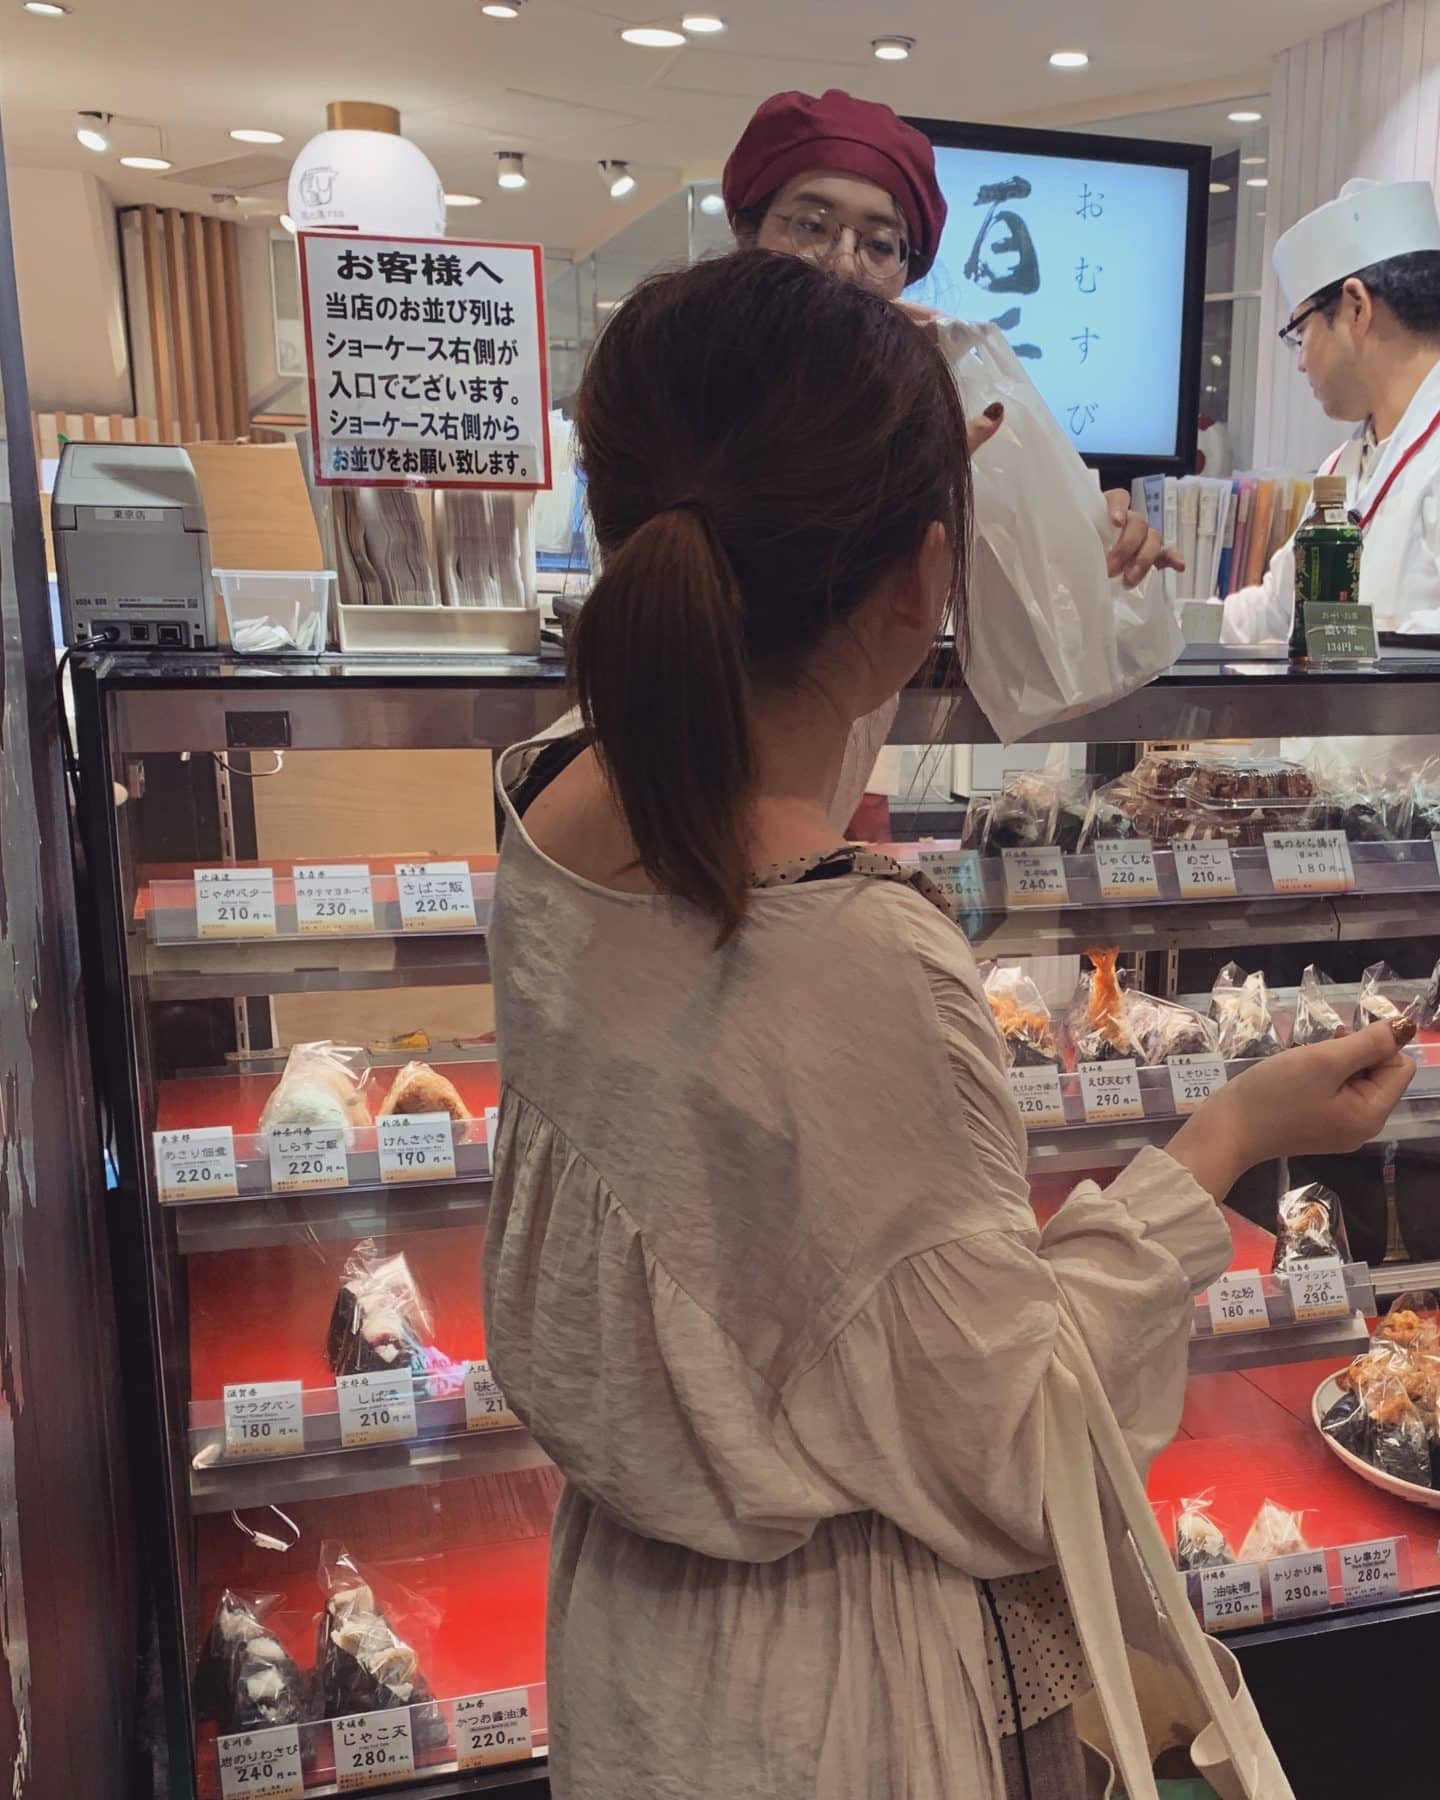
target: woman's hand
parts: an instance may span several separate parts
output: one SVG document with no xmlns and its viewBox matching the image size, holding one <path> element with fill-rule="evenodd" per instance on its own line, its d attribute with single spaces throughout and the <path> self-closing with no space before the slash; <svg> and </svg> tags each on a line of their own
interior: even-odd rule
<svg viewBox="0 0 1440 1800">
<path fill-rule="evenodd" d="M 1401 1054 L 1392 1024 L 1382 1022 L 1350 1036 L 1290 1051 L 1266 1059 L 1213 1094 L 1182 1127 L 1168 1148 L 1219 1201 L 1246 1169 L 1284 1155 L 1347 1153 L 1376 1137 L 1413 1079 L 1415 1063 Z"/>
<path fill-rule="evenodd" d="M 1112 578 L 1123 574 L 1125 587 L 1135 588 L 1154 567 L 1184 572 L 1186 565 L 1176 548 L 1164 545 L 1159 534 L 1151 528 L 1145 515 L 1131 509 L 1130 496 L 1124 489 L 1108 490 L 1105 495 L 1112 523 L 1119 533 L 1107 558 L 1107 571 Z"/>
</svg>

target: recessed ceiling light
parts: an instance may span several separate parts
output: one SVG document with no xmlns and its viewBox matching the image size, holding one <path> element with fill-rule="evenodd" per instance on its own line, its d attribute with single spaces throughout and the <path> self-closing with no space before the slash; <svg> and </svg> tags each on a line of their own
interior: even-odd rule
<svg viewBox="0 0 1440 1800">
<path fill-rule="evenodd" d="M 622 160 L 600 160 L 597 166 L 602 180 L 607 187 L 612 198 L 618 200 L 626 197 L 634 191 L 637 185 L 634 176 L 630 173 L 628 163 Z"/>
<path fill-rule="evenodd" d="M 474 207 L 483 204 L 483 198 L 478 195 L 467 193 L 454 193 L 448 192 L 443 195 L 446 206 L 455 208 Z"/>
<path fill-rule="evenodd" d="M 719 192 L 711 191 L 701 196 L 698 203 L 700 212 L 708 216 L 717 216 L 723 214 L 725 210 L 725 205 L 723 197 Z"/>
<path fill-rule="evenodd" d="M 104 153 L 109 147 L 108 129 L 110 122 L 110 114 L 88 109 L 77 114 L 78 123 L 75 134 L 77 140 L 82 146 L 95 153 Z"/>
<path fill-rule="evenodd" d="M 172 162 L 164 158 L 144 156 L 124 156 L 119 159 L 122 165 L 132 169 L 155 172 L 169 171 L 173 166 Z"/>
<path fill-rule="evenodd" d="M 722 32 L 726 29 L 725 22 L 715 15 L 695 13 L 685 15 L 681 22 L 684 31 L 691 34 L 708 35 Z"/>
<path fill-rule="evenodd" d="M 262 145 L 276 145 L 284 142 L 283 134 L 263 129 L 247 128 L 238 128 L 230 131 L 229 135 L 232 140 L 244 143 Z"/>
<path fill-rule="evenodd" d="M 1261 112 L 1253 110 L 1239 110 L 1231 112 L 1227 115 L 1229 122 L 1237 124 L 1248 124 L 1261 122 L 1264 116 Z"/>
<path fill-rule="evenodd" d="M 56 0 L 23 0 L 24 10 L 34 15 L 44 17 L 59 17 L 66 16 L 70 10 L 67 6 L 56 3 Z"/>
<path fill-rule="evenodd" d="M 480 9 L 486 17 L 505 20 L 513 19 L 519 16 L 522 0 L 487 0 Z"/>
<path fill-rule="evenodd" d="M 1231 191 L 1230 184 L 1222 182 L 1211 182 L 1209 185 L 1209 192 L 1213 195 L 1225 194 Z"/>
<path fill-rule="evenodd" d="M 499 167 L 498 184 L 502 189 L 517 190 L 527 186 L 527 178 L 525 174 L 523 153 L 501 152 L 496 154 Z"/>
<path fill-rule="evenodd" d="M 1253 189 L 1263 189 L 1268 187 L 1268 177 L 1251 177 L 1246 179 L 1246 186 Z"/>
<path fill-rule="evenodd" d="M 915 39 L 907 36 L 886 36 L 872 40 L 872 52 L 877 59 L 887 61 L 899 61 L 907 59 L 915 45 Z"/>
<path fill-rule="evenodd" d="M 1086 52 L 1078 50 L 1062 50 L 1052 53 L 1049 59 L 1050 66 L 1059 69 L 1078 69 L 1088 65 L 1089 57 Z"/>
<path fill-rule="evenodd" d="M 1247 156 L 1239 158 L 1242 166 L 1264 166 L 1267 159 L 1263 156 Z"/>
<path fill-rule="evenodd" d="M 686 42 L 684 33 L 672 27 L 650 26 L 625 27 L 620 33 L 622 40 L 632 45 L 649 48 L 682 48 Z"/>
<path fill-rule="evenodd" d="M 284 229 L 293 236 L 297 230 L 296 223 L 292 216 L 287 213 L 283 213 L 279 215 L 279 222 Z"/>
</svg>

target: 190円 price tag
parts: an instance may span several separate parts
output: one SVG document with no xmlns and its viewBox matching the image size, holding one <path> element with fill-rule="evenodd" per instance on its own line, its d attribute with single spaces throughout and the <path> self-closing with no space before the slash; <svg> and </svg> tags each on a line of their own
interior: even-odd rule
<svg viewBox="0 0 1440 1800">
<path fill-rule="evenodd" d="M 415 1378 L 407 1361 L 396 1375 L 362 1372 L 336 1377 L 336 1389 L 342 1446 L 352 1448 L 407 1441 L 419 1435 L 415 1393 Z"/>
<path fill-rule="evenodd" d="M 272 1190 L 278 1193 L 326 1190 L 349 1185 L 349 1171 L 344 1128 L 313 1125 L 272 1126 L 267 1135 Z"/>
<path fill-rule="evenodd" d="M 1338 1552 L 1344 1605 L 1349 1606 L 1395 1596 L 1400 1592 L 1399 1539 L 1391 1538 L 1340 1546 Z"/>
<path fill-rule="evenodd" d="M 1158 898 L 1160 891 L 1152 844 L 1149 840 L 1101 840 L 1093 845 L 1101 899 L 1108 901 Z"/>
<path fill-rule="evenodd" d="M 1199 1569 L 1203 1619 L 1206 1629 L 1230 1629 L 1263 1623 L 1263 1596 L 1259 1564 L 1229 1564 Z"/>
<path fill-rule="evenodd" d="M 1103 1123 L 1144 1118 L 1144 1107 L 1134 1058 L 1095 1063 L 1081 1063 L 1078 1068 L 1084 1115 L 1087 1123 Z"/>
<path fill-rule="evenodd" d="M 1343 831 L 1315 831 L 1311 832 L 1265 832 L 1264 841 L 1274 891 L 1278 893 L 1326 893 L 1349 891 L 1356 883 L 1348 841 Z"/>
<path fill-rule="evenodd" d="M 1216 1279 L 1208 1291 L 1208 1304 L 1213 1331 L 1218 1334 L 1266 1328 L 1270 1324 L 1262 1277 L 1258 1270 L 1230 1271 Z"/>
<path fill-rule="evenodd" d="M 456 1173 L 455 1150 L 450 1114 L 397 1114 L 376 1120 L 376 1138 L 381 1183 L 401 1183 L 455 1178 Z"/>
<path fill-rule="evenodd" d="M 1173 844 L 1172 851 L 1180 895 L 1186 899 L 1205 899 L 1234 897 L 1238 893 L 1232 854 L 1228 845 L 1219 841 L 1199 840 L 1193 842 Z"/>
<path fill-rule="evenodd" d="M 375 931 L 375 923 L 371 874 L 367 865 L 297 865 L 293 872 L 297 927 L 299 934 L 327 934 L 367 933 Z"/>
<path fill-rule="evenodd" d="M 300 1380 L 226 1384 L 223 1389 L 224 1453 L 227 1459 L 297 1454 L 304 1451 L 303 1394 Z"/>
<path fill-rule="evenodd" d="M 222 1800 L 302 1800 L 304 1788 L 298 1727 L 292 1725 L 223 1736 L 217 1741 Z"/>
<path fill-rule="evenodd" d="M 1225 1085 L 1228 1078 L 1224 1060 L 1217 1055 L 1203 1054 L 1170 1058 L 1168 1066 L 1175 1112 L 1181 1116 L 1194 1112 L 1216 1091 Z"/>
<path fill-rule="evenodd" d="M 519 1421 L 508 1405 L 487 1361 L 473 1360 L 466 1363 L 464 1390 L 467 1431 L 491 1430 L 517 1427 Z"/>
<path fill-rule="evenodd" d="M 526 1759 L 531 1755 L 532 1739 L 528 1689 L 520 1688 L 492 1694 L 462 1697 L 454 1703 L 455 1734 L 458 1770 L 463 1771 Z"/>
<path fill-rule="evenodd" d="M 409 1707 L 342 1716 L 332 1721 L 337 1788 L 342 1791 L 406 1780 L 414 1776 L 414 1747 Z"/>
<path fill-rule="evenodd" d="M 408 931 L 474 929 L 477 923 L 470 867 L 465 861 L 442 861 L 416 865 L 399 865 L 396 870 L 396 882 L 403 929 Z"/>
<path fill-rule="evenodd" d="M 229 1125 L 156 1132 L 152 1135 L 156 1159 L 158 1192 L 161 1202 L 234 1197 L 238 1194 L 233 1129 Z"/>
<path fill-rule="evenodd" d="M 1001 851 L 1007 902 L 1010 908 L 1069 904 L 1069 893 L 1061 849 L 1057 847 L 1006 848 Z"/>
<path fill-rule="evenodd" d="M 214 868 L 194 871 L 197 935 L 201 938 L 244 938 L 276 935 L 277 926 L 274 877 L 271 869 Z"/>
</svg>

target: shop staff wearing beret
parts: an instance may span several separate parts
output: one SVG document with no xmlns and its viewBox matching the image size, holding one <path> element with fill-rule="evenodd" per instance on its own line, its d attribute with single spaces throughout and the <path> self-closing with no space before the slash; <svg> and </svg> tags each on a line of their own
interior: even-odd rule
<svg viewBox="0 0 1440 1800">
<path fill-rule="evenodd" d="M 1293 311 L 1281 337 L 1299 352 L 1299 367 L 1329 417 L 1361 422 L 1355 434 L 1321 465 L 1320 473 L 1342 474 L 1365 533 L 1358 597 L 1373 608 L 1379 629 L 1407 633 L 1440 633 L 1440 220 L 1431 186 L 1423 181 L 1383 184 L 1351 181 L 1338 198 L 1304 217 L 1278 240 L 1273 257 L 1281 289 Z M 1294 607 L 1294 545 L 1278 550 L 1260 584 L 1240 590 L 1225 601 L 1224 642 L 1242 643 L 1289 637 Z"/>
</svg>

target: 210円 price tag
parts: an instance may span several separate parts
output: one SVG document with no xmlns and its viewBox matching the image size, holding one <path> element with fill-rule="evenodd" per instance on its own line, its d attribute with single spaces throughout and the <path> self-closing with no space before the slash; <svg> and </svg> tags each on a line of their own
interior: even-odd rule
<svg viewBox="0 0 1440 1800">
<path fill-rule="evenodd" d="M 201 939 L 276 936 L 277 920 L 273 870 L 267 869 L 214 868 L 194 871 L 197 934 Z"/>
</svg>

